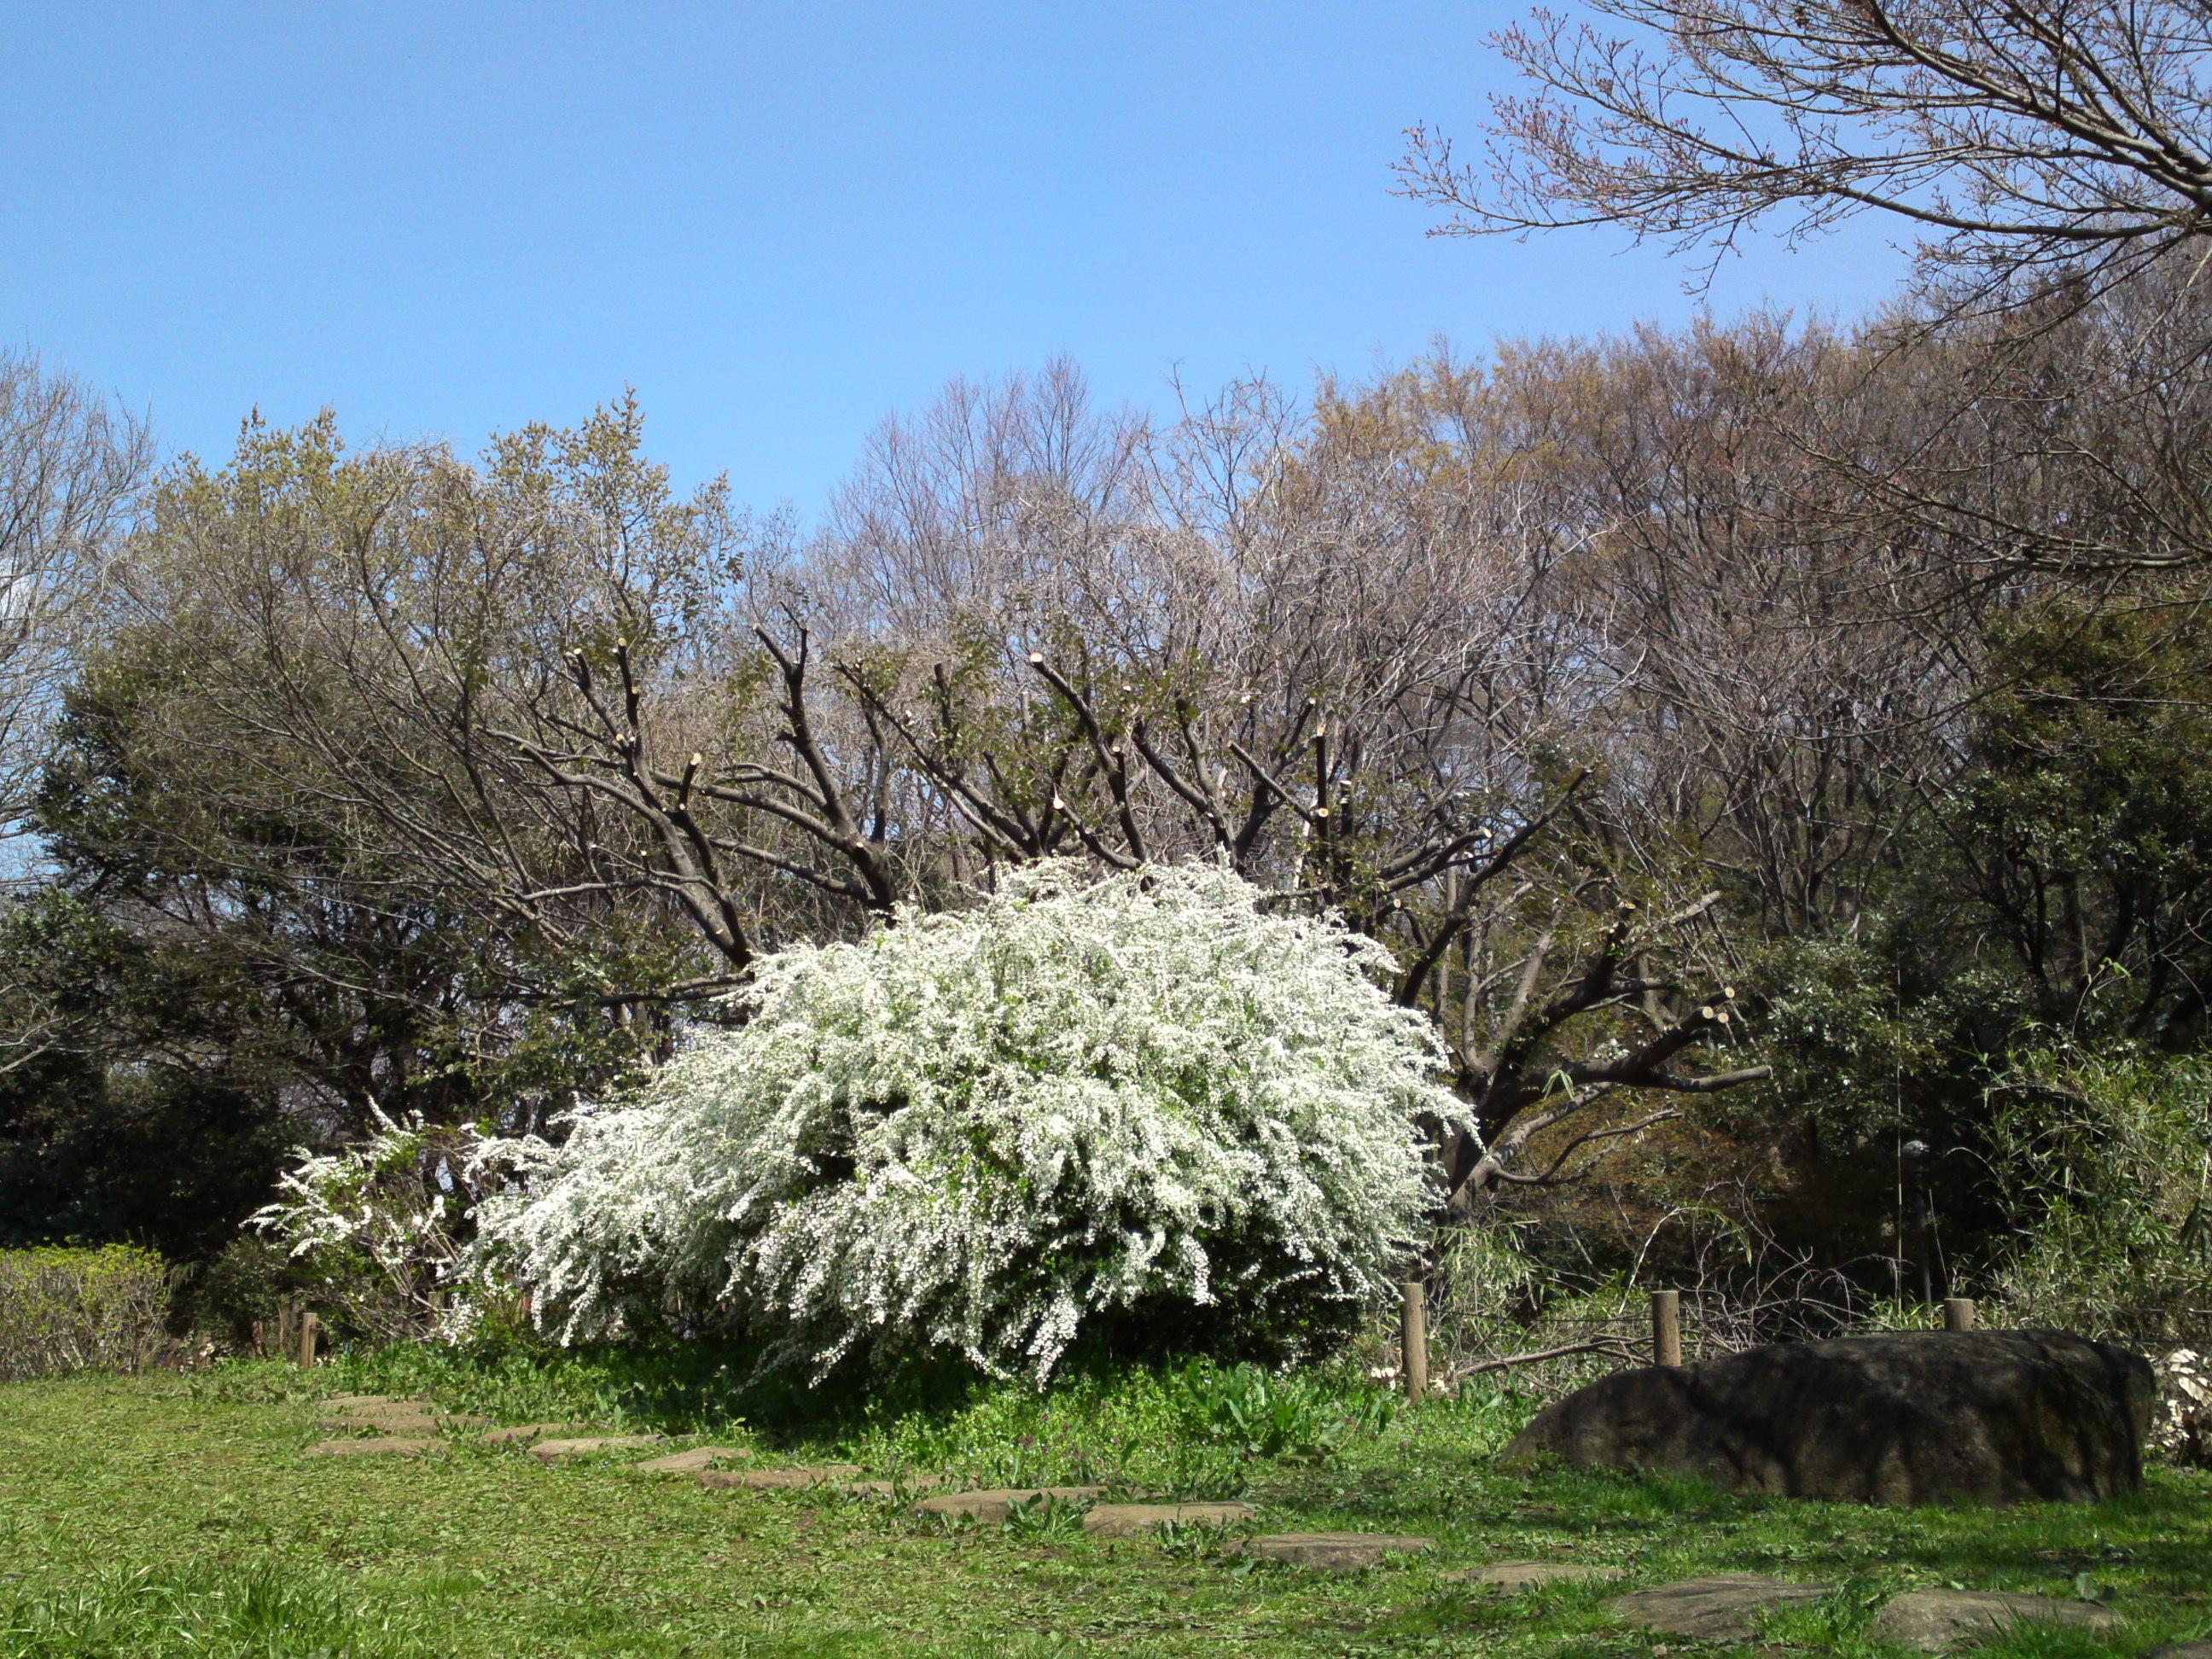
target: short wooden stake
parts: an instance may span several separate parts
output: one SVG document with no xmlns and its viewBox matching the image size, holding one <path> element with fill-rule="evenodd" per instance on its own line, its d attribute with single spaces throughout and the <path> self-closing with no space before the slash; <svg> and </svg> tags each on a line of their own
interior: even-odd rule
<svg viewBox="0 0 2212 1659">
<path fill-rule="evenodd" d="M 288 1300 L 279 1303 L 274 1327 L 273 1346 L 269 1352 L 269 1357 L 280 1358 L 295 1348 L 295 1310 L 292 1304 Z"/>
<path fill-rule="evenodd" d="M 1651 1297 L 1652 1352 L 1654 1365 L 1676 1367 L 1682 1365 L 1680 1291 L 1672 1290 L 1654 1291 Z"/>
<path fill-rule="evenodd" d="M 298 1352 L 298 1363 L 301 1369 L 313 1369 L 317 1363 L 317 1344 L 319 1334 L 319 1317 L 313 1312 L 308 1312 L 301 1315 Z"/>
<path fill-rule="evenodd" d="M 1428 1353 L 1425 1330 L 1424 1282 L 1415 1279 L 1404 1282 L 1401 1326 L 1401 1369 L 1408 1402 L 1423 1401 L 1427 1390 Z"/>
<path fill-rule="evenodd" d="M 1944 1330 L 1954 1332 L 1971 1332 L 1975 1328 L 1976 1303 L 1972 1298 L 1948 1297 L 1942 1302 Z"/>
</svg>

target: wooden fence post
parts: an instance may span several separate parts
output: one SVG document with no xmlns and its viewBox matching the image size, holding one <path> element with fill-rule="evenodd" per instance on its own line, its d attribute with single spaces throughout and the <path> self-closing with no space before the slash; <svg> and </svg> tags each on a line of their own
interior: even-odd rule
<svg viewBox="0 0 2212 1659">
<path fill-rule="evenodd" d="M 1673 1289 L 1652 1291 L 1651 1301 L 1652 1340 L 1652 1363 L 1658 1366 L 1680 1367 L 1682 1364 L 1680 1292 Z"/>
<path fill-rule="evenodd" d="M 1424 1399 L 1427 1390 L 1427 1342 L 1425 1331 L 1425 1285 L 1419 1279 L 1404 1281 L 1401 1325 L 1401 1369 L 1407 1401 L 1415 1403 Z"/>
<path fill-rule="evenodd" d="M 1943 1328 L 1948 1332 L 1971 1332 L 1975 1327 L 1976 1304 L 1972 1298 L 1950 1297 L 1943 1300 Z"/>
<path fill-rule="evenodd" d="M 314 1368 L 317 1363 L 317 1343 L 319 1334 L 319 1318 L 313 1312 L 306 1312 L 301 1317 L 298 1357 L 298 1366 L 304 1370 Z"/>
</svg>

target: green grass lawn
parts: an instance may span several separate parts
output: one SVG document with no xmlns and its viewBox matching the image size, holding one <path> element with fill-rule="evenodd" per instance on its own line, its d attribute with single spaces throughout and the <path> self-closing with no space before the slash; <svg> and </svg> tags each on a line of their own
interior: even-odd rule
<svg viewBox="0 0 2212 1659">
<path fill-rule="evenodd" d="M 1696 1482 L 1571 1471 L 1505 1472 L 1489 1455 L 1521 1415 L 1510 1402 L 1430 1407 L 1350 1432 L 1331 1462 L 1302 1464 L 1175 1441 L 1158 1380 L 1139 1374 L 1036 1396 L 982 1393 L 963 1404 L 902 1413 L 861 1400 L 810 1428 L 802 1415 L 761 1413 L 771 1427 L 715 1419 L 711 1388 L 580 1361 L 469 1368 L 418 1354 L 362 1357 L 307 1376 L 272 1365 L 239 1365 L 203 1376 L 86 1377 L 0 1386 L 0 1650 L 10 1656 L 299 1656 L 714 1655 L 1120 1655 L 1644 1654 L 1669 1643 L 1613 1625 L 1598 1605 L 1607 1594 L 1706 1571 L 1745 1569 L 1839 1587 L 1818 1609 L 1778 1619 L 1756 1651 L 1884 1652 L 1863 1633 L 1872 1607 L 1900 1589 L 1942 1583 L 2070 1595 L 2081 1583 L 2128 1620 L 2125 1636 L 2089 1643 L 2023 1632 L 1984 1653 L 2132 1655 L 2177 1637 L 2212 1636 L 2212 1477 L 2157 1469 L 2142 1495 L 2110 1504 L 2001 1510 L 1898 1510 L 1730 1498 Z M 930 1523 L 877 1499 L 703 1490 L 687 1479 L 637 1477 L 623 1467 L 647 1453 L 555 1467 L 463 1443 L 441 1461 L 302 1459 L 322 1395 L 413 1385 L 503 1420 L 585 1414 L 614 1425 L 655 1425 L 752 1448 L 763 1463 L 840 1455 L 884 1471 L 951 1468 L 977 1480 L 1094 1478 L 1121 1487 L 1249 1496 L 1266 1530 L 1347 1528 L 1425 1533 L 1438 1548 L 1407 1564 L 1336 1577 L 1223 1559 L 1218 1539 L 1110 1543 L 1087 1539 L 1061 1514 L 980 1529 Z M 1626 1573 L 1623 1585 L 1504 1598 L 1447 1583 L 1449 1571 L 1516 1558 L 1602 1562 Z"/>
</svg>

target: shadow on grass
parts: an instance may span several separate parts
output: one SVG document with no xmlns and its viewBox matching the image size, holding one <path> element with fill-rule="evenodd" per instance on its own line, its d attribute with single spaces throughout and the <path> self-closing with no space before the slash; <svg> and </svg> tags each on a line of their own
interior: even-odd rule
<svg viewBox="0 0 2212 1659">
<path fill-rule="evenodd" d="M 1243 1443 L 1268 1425 L 1201 1421 L 1190 1369 L 1170 1363 L 1070 1364 L 1043 1389 L 992 1380 L 962 1361 L 915 1362 L 872 1370 L 856 1364 L 809 1388 L 797 1373 L 763 1370 L 759 1350 L 741 1344 L 665 1342 L 606 1346 L 474 1348 L 406 1345 L 343 1351 L 314 1384 L 319 1390 L 428 1395 L 449 1409 L 482 1414 L 501 1423 L 576 1422 L 723 1438 L 773 1455 L 860 1461 L 883 1473 L 956 1474 L 989 1484 L 1143 1486 L 1178 1499 L 1237 1497 L 1263 1458 Z M 1376 1437 L 1391 1420 L 1364 1380 L 1316 1371 L 1299 1378 L 1295 1398 L 1265 1401 L 1278 1415 L 1293 1405 L 1309 1437 L 1327 1447 Z M 233 1386 L 251 1392 L 243 1368 Z"/>
<path fill-rule="evenodd" d="M 343 1350 L 321 1375 L 332 1390 L 429 1395 L 448 1407 L 518 1420 L 582 1420 L 680 1434 L 714 1432 L 741 1424 L 768 1443 L 791 1446 L 847 1439 L 887 1418 L 951 1416 L 988 1389 L 988 1382 L 964 1363 L 911 1365 L 878 1375 L 848 1367 L 810 1389 L 797 1372 L 763 1367 L 762 1349 L 752 1344 L 670 1340 L 606 1346 L 475 1347 L 404 1343 Z"/>
</svg>

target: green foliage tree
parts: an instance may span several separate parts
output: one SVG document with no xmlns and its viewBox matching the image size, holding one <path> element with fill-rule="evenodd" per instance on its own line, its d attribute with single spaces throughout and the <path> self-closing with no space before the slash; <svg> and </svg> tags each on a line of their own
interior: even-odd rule
<svg viewBox="0 0 2212 1659">
<path fill-rule="evenodd" d="M 2096 607 L 2046 600 L 2004 620 L 1996 631 L 1986 673 L 1991 688 L 1976 718 L 1965 775 L 1937 817 L 1996 938 L 2008 948 L 2031 1018 L 2084 1038 L 2112 1034 L 2172 1049 L 2200 1045 L 2210 1033 L 2205 1001 L 2212 968 L 2212 641 L 2198 606 L 2152 593 L 2137 604 Z"/>
<path fill-rule="evenodd" d="M 1995 617 L 1987 627 L 1977 695 L 1961 714 L 1947 769 L 1929 775 L 1894 826 L 1893 858 L 1864 875 L 1865 904 L 1832 934 L 1789 933 L 1762 943 L 1744 959 L 1754 1018 L 1779 1062 L 1774 1084 L 1722 1104 L 1717 1116 L 1732 1133 L 1784 1138 L 1802 1175 L 1794 1206 L 1769 1215 L 1794 1237 L 1823 1240 L 1838 1254 L 2002 1255 L 2019 1217 L 2023 1141 L 1999 1120 L 2018 1077 L 2043 1074 L 2058 1054 L 2116 1059 L 2107 1091 L 2149 1075 L 2121 1060 L 2139 1051 L 2188 1055 L 2206 1042 L 2207 921 L 2212 921 L 2212 659 L 2197 607 L 2153 589 L 2123 605 L 2045 592 Z M 1911 1237 L 1898 1198 L 1912 1182 L 1898 1150 L 1916 1138 L 1934 1149 L 1924 1172 L 1947 1243 Z"/>
<path fill-rule="evenodd" d="M 2012 1319 L 2140 1340 L 2202 1340 L 2205 1309 L 2212 1307 L 2212 1067 L 2203 1053 L 2161 1054 L 2136 1046 L 2093 1053 L 2062 1042 L 2035 1054 L 2002 1081 L 1992 1138 L 1994 1161 L 2017 1238 L 1996 1262 L 1992 1288 Z"/>
<path fill-rule="evenodd" d="M 366 1133 L 381 1110 L 527 1131 L 667 1042 L 667 988 L 699 943 L 653 908 L 608 905 L 624 881 L 591 878 L 622 830 L 534 811 L 545 797 L 514 787 L 519 763 L 487 748 L 472 707 L 488 686 L 537 671 L 546 630 L 673 629 L 691 601 L 666 586 L 698 576 L 697 548 L 653 550 L 719 511 L 714 495 L 684 507 L 638 456 L 635 410 L 610 411 L 574 434 L 527 428 L 471 469 L 433 449 L 346 453 L 328 421 L 293 434 L 248 427 L 233 465 L 216 473 L 185 459 L 154 490 L 67 697 L 34 810 L 53 884 L 12 913 L 0 944 L 0 1019 L 6 1031 L 5 1169 L 11 1225 L 26 1236 L 158 1236 L 182 1254 L 204 1255 L 270 1194 L 283 1146 L 336 1144 Z"/>
<path fill-rule="evenodd" d="M 283 1149 L 301 1131 L 267 1058 L 268 1029 L 204 959 L 119 926 L 96 908 L 56 887 L 10 902 L 0 918 L 0 1012 L 15 1048 L 0 1080 L 0 1243 L 134 1238 L 174 1259 L 204 1258 L 222 1248 L 245 1215 L 266 1196 Z"/>
</svg>

